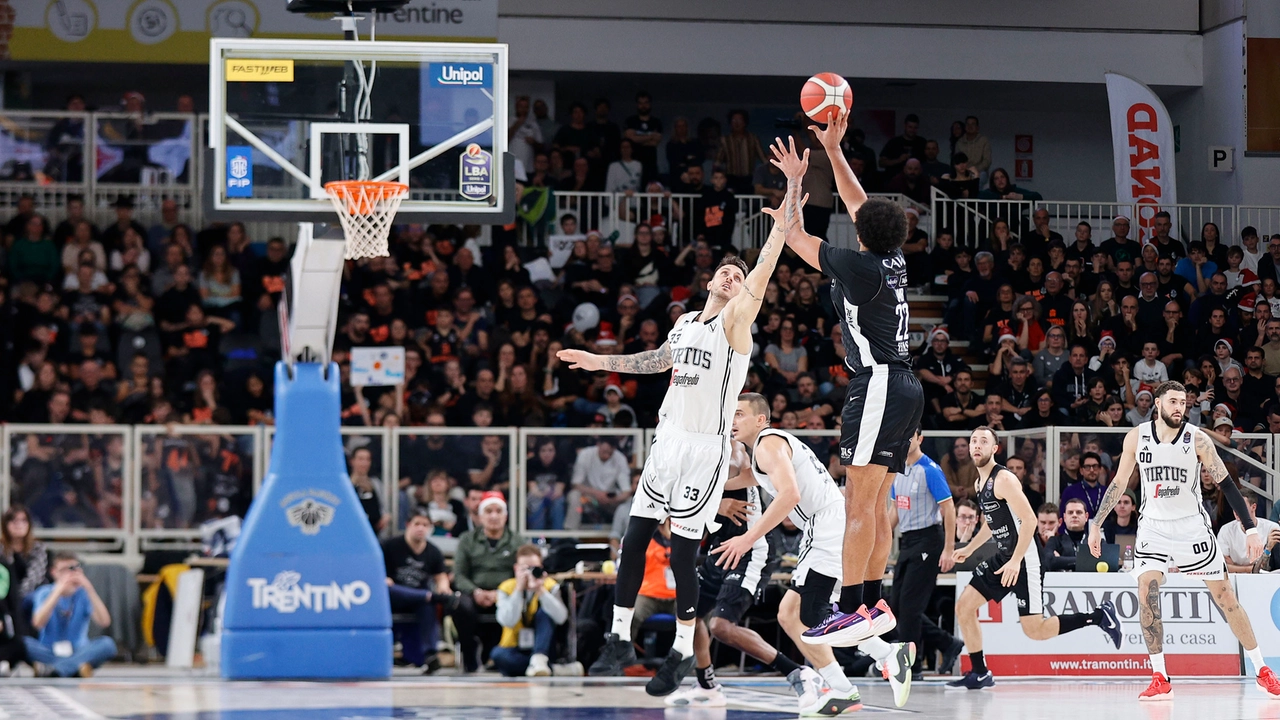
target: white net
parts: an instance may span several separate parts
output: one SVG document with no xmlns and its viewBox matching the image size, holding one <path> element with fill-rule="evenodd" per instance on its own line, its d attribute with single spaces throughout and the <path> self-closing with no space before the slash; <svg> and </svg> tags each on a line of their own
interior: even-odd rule
<svg viewBox="0 0 1280 720">
<path fill-rule="evenodd" d="M 399 206 L 408 193 L 408 186 L 400 183 L 364 181 L 341 181 L 327 183 L 325 187 L 342 224 L 346 238 L 345 259 L 389 256 L 388 240 L 393 221 Z"/>
</svg>

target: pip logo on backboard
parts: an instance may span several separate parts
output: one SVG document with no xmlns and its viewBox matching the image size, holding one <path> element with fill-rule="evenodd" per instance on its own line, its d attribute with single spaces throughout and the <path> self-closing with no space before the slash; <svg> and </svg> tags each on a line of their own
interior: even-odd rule
<svg viewBox="0 0 1280 720">
<path fill-rule="evenodd" d="M 253 179 L 252 148 L 248 146 L 226 146 L 226 197 L 250 198 L 253 194 Z"/>
<path fill-rule="evenodd" d="M 428 69 L 431 87 L 457 87 L 492 88 L 492 66 L 475 63 L 430 63 Z"/>
</svg>

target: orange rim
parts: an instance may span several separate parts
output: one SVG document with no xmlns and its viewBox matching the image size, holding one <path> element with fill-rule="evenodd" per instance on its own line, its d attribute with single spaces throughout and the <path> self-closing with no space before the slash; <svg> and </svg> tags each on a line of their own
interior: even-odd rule
<svg viewBox="0 0 1280 720">
<path fill-rule="evenodd" d="M 378 202 L 388 197 L 396 197 L 407 193 L 409 188 L 405 184 L 393 182 L 350 180 L 346 181 L 332 181 L 324 185 L 326 192 L 332 197 L 345 202 L 349 214 L 369 215 L 373 213 Z"/>
</svg>

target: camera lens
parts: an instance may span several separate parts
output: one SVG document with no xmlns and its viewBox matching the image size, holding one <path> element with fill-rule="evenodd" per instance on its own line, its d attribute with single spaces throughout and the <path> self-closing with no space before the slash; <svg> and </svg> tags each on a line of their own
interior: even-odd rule
<svg viewBox="0 0 1280 720">
<path fill-rule="evenodd" d="M 534 566 L 530 568 L 530 574 L 535 578 L 542 578 L 545 573 L 544 568 L 540 566 Z"/>
</svg>

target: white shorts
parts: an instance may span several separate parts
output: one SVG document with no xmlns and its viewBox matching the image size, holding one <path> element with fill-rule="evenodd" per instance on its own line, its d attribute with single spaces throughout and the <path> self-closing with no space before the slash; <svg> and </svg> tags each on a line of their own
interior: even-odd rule
<svg viewBox="0 0 1280 720">
<path fill-rule="evenodd" d="M 798 587 L 803 587 L 809 572 L 815 572 L 835 579 L 837 596 L 842 576 L 842 555 L 845 524 L 845 509 L 842 502 L 836 502 L 817 512 L 810 520 L 804 531 L 800 544 L 797 564 L 792 574 L 792 584 Z"/>
<path fill-rule="evenodd" d="M 1183 574 L 1208 580 L 1222 579 L 1226 572 L 1225 559 L 1219 549 L 1216 537 L 1201 514 L 1173 520 L 1139 519 L 1134 552 L 1134 567 L 1131 574 L 1136 578 L 1145 572 L 1155 571 L 1167 574 L 1169 566 L 1175 566 Z"/>
<path fill-rule="evenodd" d="M 662 520 L 670 518 L 672 532 L 683 537 L 698 540 L 702 539 L 705 531 L 719 528 L 715 521 L 729 471 L 731 452 L 730 438 L 726 435 L 697 434 L 668 428 L 659 431 L 650 449 L 631 508 L 631 516 Z"/>
</svg>

